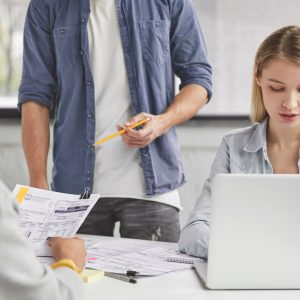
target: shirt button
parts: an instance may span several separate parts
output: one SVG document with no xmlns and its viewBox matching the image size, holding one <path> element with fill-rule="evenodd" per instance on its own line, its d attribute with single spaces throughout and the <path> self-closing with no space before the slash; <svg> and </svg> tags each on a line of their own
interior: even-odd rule
<svg viewBox="0 0 300 300">
<path fill-rule="evenodd" d="M 85 19 L 83 17 L 81 20 L 82 23 L 85 23 Z"/>
<path fill-rule="evenodd" d="M 88 116 L 88 118 L 92 118 L 93 114 L 91 113 L 89 113 Z"/>
<path fill-rule="evenodd" d="M 88 81 L 87 84 L 89 86 L 91 86 L 91 81 Z"/>
<path fill-rule="evenodd" d="M 64 34 L 65 33 L 65 29 L 60 29 L 60 34 Z"/>
<path fill-rule="evenodd" d="M 160 22 L 158 21 L 155 22 L 156 27 L 159 27 L 160 26 Z"/>
<path fill-rule="evenodd" d="M 80 54 L 83 55 L 83 51 L 81 49 Z"/>
</svg>

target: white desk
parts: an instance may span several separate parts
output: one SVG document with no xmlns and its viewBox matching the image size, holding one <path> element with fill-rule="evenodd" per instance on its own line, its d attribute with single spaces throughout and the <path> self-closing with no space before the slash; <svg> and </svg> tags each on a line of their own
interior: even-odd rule
<svg viewBox="0 0 300 300">
<path fill-rule="evenodd" d="M 289 300 L 300 300 L 300 290 L 265 290 L 223 291 L 213 291 L 205 289 L 200 282 L 195 270 L 188 270 L 179 272 L 167 274 L 162 276 L 144 278 L 138 279 L 138 284 L 133 284 L 107 277 L 105 277 L 95 282 L 86 285 L 86 296 L 83 300 L 203 300 Z M 160 246 L 167 245 L 167 243 L 159 243 Z M 103 239 L 103 237 L 97 237 L 97 239 Z"/>
</svg>

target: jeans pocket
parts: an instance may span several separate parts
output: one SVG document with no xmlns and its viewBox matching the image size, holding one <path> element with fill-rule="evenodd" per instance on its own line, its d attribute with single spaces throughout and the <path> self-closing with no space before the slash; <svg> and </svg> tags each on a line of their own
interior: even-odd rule
<svg viewBox="0 0 300 300">
<path fill-rule="evenodd" d="M 56 62 L 58 66 L 65 66 L 72 65 L 80 63 L 82 59 L 81 55 L 81 51 L 80 26 L 68 26 L 62 27 L 54 28 L 53 32 L 54 44 L 56 56 Z"/>
<path fill-rule="evenodd" d="M 141 34 L 141 40 L 143 53 L 143 57 L 146 61 L 151 62 L 160 63 L 158 64 L 163 64 L 166 59 L 170 54 L 170 43 L 169 39 L 170 25 L 170 21 L 166 20 L 150 20 L 144 21 L 139 22 L 139 26 Z"/>
</svg>

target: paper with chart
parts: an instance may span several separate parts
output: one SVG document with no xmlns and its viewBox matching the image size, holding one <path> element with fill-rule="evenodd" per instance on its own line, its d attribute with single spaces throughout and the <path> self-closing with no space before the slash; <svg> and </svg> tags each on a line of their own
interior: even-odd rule
<svg viewBox="0 0 300 300">
<path fill-rule="evenodd" d="M 81 195 L 75 195 L 34 188 L 26 186 L 16 185 L 16 186 L 13 192 L 19 204 L 20 220 L 20 228 L 33 246 L 37 256 L 49 256 L 50 254 L 49 248 L 46 242 L 47 237 L 58 236 L 65 237 L 74 236 L 77 231 L 100 196 L 99 194 L 91 194 L 88 199 L 79 199 Z"/>
<path fill-rule="evenodd" d="M 169 262 L 168 263 L 167 258 L 178 254 L 178 247 L 176 243 L 172 244 L 160 246 L 158 242 L 129 239 L 117 239 L 97 242 L 97 241 L 84 238 L 87 251 L 86 268 L 91 268 L 115 273 L 124 274 L 129 270 L 139 272 L 139 275 L 145 275 L 152 276 L 161 275 L 165 273 L 189 269 L 193 266 L 189 264 Z"/>
</svg>

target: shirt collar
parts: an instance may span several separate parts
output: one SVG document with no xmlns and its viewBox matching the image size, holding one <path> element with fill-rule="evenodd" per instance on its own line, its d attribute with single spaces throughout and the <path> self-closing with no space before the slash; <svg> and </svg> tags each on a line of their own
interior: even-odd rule
<svg viewBox="0 0 300 300">
<path fill-rule="evenodd" d="M 266 140 L 266 133 L 268 125 L 269 118 L 268 117 L 262 122 L 257 124 L 257 126 L 254 131 L 252 135 L 249 140 L 245 146 L 243 150 L 247 152 L 256 152 L 260 150 L 261 149 L 266 150 L 267 145 Z"/>
</svg>

